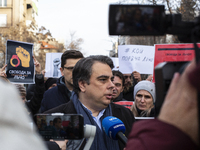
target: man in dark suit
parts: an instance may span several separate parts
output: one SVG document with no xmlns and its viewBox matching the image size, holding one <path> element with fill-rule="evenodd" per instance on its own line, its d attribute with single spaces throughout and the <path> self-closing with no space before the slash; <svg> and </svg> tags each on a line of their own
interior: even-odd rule
<svg viewBox="0 0 200 150">
<path fill-rule="evenodd" d="M 101 123 L 104 118 L 108 116 L 114 116 L 120 119 L 124 123 L 126 128 L 125 134 L 127 137 L 130 131 L 131 131 L 132 125 L 135 120 L 133 114 L 129 109 L 119 105 L 112 103 L 112 97 L 114 85 L 112 81 L 113 80 L 113 76 L 112 72 L 113 64 L 112 60 L 106 56 L 99 55 L 95 56 L 90 56 L 86 58 L 81 59 L 75 66 L 73 72 L 73 85 L 74 87 L 72 96 L 70 101 L 66 104 L 57 107 L 44 113 L 58 113 L 73 114 L 82 114 L 84 118 L 84 124 L 96 125 L 96 134 L 94 140 L 90 149 L 101 150 L 99 149 L 119 150 L 119 149 L 123 150 L 124 146 L 123 143 L 117 140 L 113 140 L 108 137 L 103 130 Z"/>
</svg>

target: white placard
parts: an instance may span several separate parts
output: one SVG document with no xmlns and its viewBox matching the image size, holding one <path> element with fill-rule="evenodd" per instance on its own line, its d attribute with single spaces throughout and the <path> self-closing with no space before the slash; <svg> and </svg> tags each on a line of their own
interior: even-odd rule
<svg viewBox="0 0 200 150">
<path fill-rule="evenodd" d="M 45 72 L 45 77 L 52 77 L 57 78 L 61 76 L 60 68 L 61 66 L 61 55 L 64 53 L 46 53 L 46 61 L 45 68 L 46 74 Z"/>
<path fill-rule="evenodd" d="M 115 67 L 111 70 L 119 70 L 119 61 L 118 57 L 109 57 L 112 59 L 114 66 Z"/>
<path fill-rule="evenodd" d="M 120 71 L 124 74 L 133 73 L 131 72 L 136 71 L 140 73 L 141 74 L 153 74 L 154 60 L 155 50 L 154 46 L 150 46 L 134 45 L 119 45 L 118 48 L 118 54 Z"/>
</svg>

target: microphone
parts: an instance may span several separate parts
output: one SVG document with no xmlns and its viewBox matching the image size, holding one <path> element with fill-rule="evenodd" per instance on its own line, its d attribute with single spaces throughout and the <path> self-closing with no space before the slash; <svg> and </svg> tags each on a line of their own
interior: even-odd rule
<svg viewBox="0 0 200 150">
<path fill-rule="evenodd" d="M 127 142 L 127 139 L 125 135 L 124 136 L 125 130 L 125 126 L 123 122 L 119 119 L 115 117 L 111 116 L 107 116 L 109 117 L 105 117 L 102 122 L 103 129 L 109 138 L 110 137 L 112 139 L 116 140 L 120 140 L 125 146 Z"/>
</svg>

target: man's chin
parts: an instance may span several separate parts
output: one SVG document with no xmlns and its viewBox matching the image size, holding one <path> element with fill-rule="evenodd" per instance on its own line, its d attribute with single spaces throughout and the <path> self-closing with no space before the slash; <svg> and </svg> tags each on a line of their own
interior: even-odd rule
<svg viewBox="0 0 200 150">
<path fill-rule="evenodd" d="M 113 96 L 112 99 L 113 100 L 117 98 L 116 96 Z"/>
<path fill-rule="evenodd" d="M 131 83 L 128 83 L 124 86 L 129 87 L 133 86 L 132 85 Z"/>
</svg>

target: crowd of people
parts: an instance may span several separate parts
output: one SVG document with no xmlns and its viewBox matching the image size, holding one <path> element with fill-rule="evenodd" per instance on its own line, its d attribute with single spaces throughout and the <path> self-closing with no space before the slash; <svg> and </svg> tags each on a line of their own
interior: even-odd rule
<svg viewBox="0 0 200 150">
<path fill-rule="evenodd" d="M 198 109 L 197 104 L 198 100 L 197 93 L 200 85 L 194 84 L 193 80 L 199 81 L 198 76 L 194 76 L 194 71 L 200 73 L 200 67 L 193 60 L 187 67 L 182 75 L 175 73 L 173 80 L 171 84 L 160 113 L 158 117 L 154 119 L 142 121 L 136 121 L 135 117 L 155 117 L 156 90 L 155 85 L 152 81 L 152 74 L 144 78 L 139 72 L 135 71 L 129 74 L 124 74 L 118 70 L 112 70 L 114 66 L 112 61 L 109 57 L 101 55 L 95 55 L 84 58 L 83 54 L 79 51 L 73 50 L 66 50 L 61 57 L 61 67 L 60 69 L 62 77 L 58 78 L 50 78 L 45 80 L 40 64 L 34 57 L 35 71 L 35 85 L 30 85 L 26 89 L 24 85 L 16 84 L 14 88 L 18 90 L 18 95 L 20 95 L 26 109 L 26 113 L 32 117 L 38 113 L 50 114 L 51 113 L 78 114 L 82 114 L 84 118 L 84 124 L 88 124 L 96 126 L 96 134 L 90 150 L 98 150 L 106 149 L 110 150 L 149 149 L 199 149 L 199 137 L 198 132 L 199 128 L 198 117 Z M 126 130 L 124 134 L 128 138 L 128 142 L 125 146 L 120 140 L 114 140 L 108 137 L 103 130 L 101 122 L 106 116 L 113 116 L 118 118 L 124 123 Z M 47 148 L 51 150 L 56 149 L 75 149 L 80 145 L 81 139 L 75 142 L 65 141 L 63 143 L 59 141 L 53 141 L 45 142 Z M 6 78 L 6 65 L 0 69 L 1 85 L 10 87 L 12 83 Z M 124 101 L 131 102 L 130 109 L 116 103 Z M 2 97 L 1 101 L 6 101 L 6 97 Z M 5 92 L 6 88 L 1 90 Z"/>
</svg>

